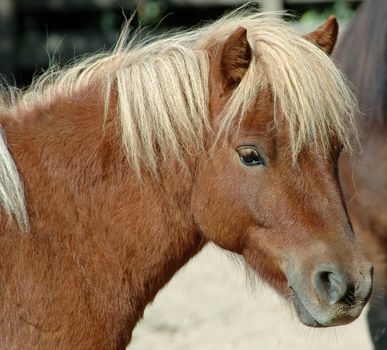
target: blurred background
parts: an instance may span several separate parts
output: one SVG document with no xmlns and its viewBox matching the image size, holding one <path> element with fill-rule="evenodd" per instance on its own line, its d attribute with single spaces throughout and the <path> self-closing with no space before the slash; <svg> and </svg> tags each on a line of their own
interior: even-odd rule
<svg viewBox="0 0 387 350">
<path fill-rule="evenodd" d="M 335 329 L 311 330 L 300 325 L 288 306 L 264 286 L 250 286 L 243 267 L 219 249 L 209 246 L 180 271 L 156 298 L 155 302 L 146 309 L 145 317 L 135 329 L 130 349 L 135 350 L 169 349 L 234 350 L 258 349 L 263 350 L 285 349 L 310 350 L 370 350 L 371 346 L 364 315 L 353 324 Z M 8 83 L 22 87 L 30 83 L 34 75 L 38 74 L 53 63 L 63 64 L 84 54 L 109 49 L 114 45 L 125 17 L 129 18 L 137 10 L 131 25 L 143 27 L 144 34 L 152 35 L 178 27 L 190 27 L 204 21 L 214 20 L 226 12 L 246 2 L 240 0 L 15 0 L 0 0 L 0 73 Z M 258 2 L 263 10 L 285 10 L 294 15 L 297 20 L 294 24 L 300 27 L 302 31 L 308 31 L 319 25 L 331 14 L 337 15 L 342 29 L 347 24 L 362 1 L 356 0 L 268 0 Z"/>
<path fill-rule="evenodd" d="M 31 81 L 33 74 L 37 74 L 48 66 L 50 62 L 64 63 L 76 56 L 91 52 L 109 49 L 115 42 L 125 16 L 129 18 L 133 12 L 137 10 L 132 22 L 133 26 L 140 26 L 155 34 L 177 27 L 190 27 L 204 21 L 217 19 L 223 13 L 247 2 L 242 0 L 52 0 L 0 0 L 0 72 L 10 83 L 25 86 Z M 322 22 L 328 15 L 333 13 L 337 15 L 341 23 L 347 22 L 362 1 L 356 0 L 265 0 L 258 2 L 264 10 L 286 10 L 295 15 L 302 27 L 310 28 Z"/>
</svg>

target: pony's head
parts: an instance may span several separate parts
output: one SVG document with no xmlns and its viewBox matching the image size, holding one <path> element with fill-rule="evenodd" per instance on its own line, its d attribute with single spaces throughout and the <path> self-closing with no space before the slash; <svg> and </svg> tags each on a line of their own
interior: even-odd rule
<svg viewBox="0 0 387 350">
<path fill-rule="evenodd" d="M 349 323 L 359 316 L 370 295 L 372 283 L 372 266 L 365 260 L 356 241 L 344 203 L 338 178 L 338 158 L 343 147 L 349 148 L 356 137 L 355 103 L 341 75 L 328 57 L 335 44 L 338 28 L 336 20 L 331 18 L 321 27 L 304 37 L 295 35 L 292 30 L 277 22 L 270 27 L 255 25 L 247 21 L 241 26 L 217 34 L 226 39 L 216 41 L 216 36 L 209 39 L 210 69 L 210 116 L 214 132 L 207 140 L 211 146 L 209 153 L 202 156 L 197 165 L 192 200 L 192 206 L 196 222 L 206 238 L 226 249 L 243 255 L 248 265 L 282 295 L 292 300 L 300 321 L 309 326 L 331 326 Z"/>
</svg>

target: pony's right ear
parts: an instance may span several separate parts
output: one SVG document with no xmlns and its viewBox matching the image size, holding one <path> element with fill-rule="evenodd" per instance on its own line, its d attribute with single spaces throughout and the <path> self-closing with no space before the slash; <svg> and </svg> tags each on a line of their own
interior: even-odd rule
<svg viewBox="0 0 387 350">
<path fill-rule="evenodd" d="M 244 27 L 239 27 L 225 41 L 221 50 L 220 71 L 223 81 L 223 86 L 226 90 L 237 86 L 247 71 L 251 58 L 251 48 L 247 39 L 247 31 Z"/>
</svg>

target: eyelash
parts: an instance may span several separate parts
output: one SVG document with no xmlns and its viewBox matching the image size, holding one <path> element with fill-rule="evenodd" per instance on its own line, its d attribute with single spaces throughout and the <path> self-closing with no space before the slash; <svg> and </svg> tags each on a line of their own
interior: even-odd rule
<svg viewBox="0 0 387 350">
<path fill-rule="evenodd" d="M 254 146 L 242 146 L 237 148 L 237 152 L 242 163 L 247 166 L 251 166 L 266 165 L 265 159 L 260 155 Z"/>
</svg>

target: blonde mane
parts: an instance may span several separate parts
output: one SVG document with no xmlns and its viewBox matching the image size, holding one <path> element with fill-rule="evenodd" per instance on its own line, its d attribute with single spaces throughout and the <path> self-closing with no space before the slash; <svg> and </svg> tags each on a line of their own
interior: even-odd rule
<svg viewBox="0 0 387 350">
<path fill-rule="evenodd" d="M 17 115 L 19 108 L 27 108 L 36 103 L 46 104 L 65 94 L 71 95 L 97 81 L 105 97 L 105 111 L 108 111 L 112 92 L 116 94 L 118 100 L 117 113 L 121 126 L 122 143 L 129 162 L 139 176 L 144 166 L 156 173 L 159 160 L 174 159 L 183 163 L 187 153 L 194 154 L 204 149 L 204 135 L 210 128 L 208 108 L 209 98 L 208 78 L 209 74 L 209 61 L 207 49 L 216 42 L 224 41 L 238 26 L 246 27 L 249 42 L 253 51 L 253 57 L 246 74 L 234 92 L 223 112 L 219 134 L 226 133 L 232 124 L 241 120 L 263 88 L 270 87 L 273 94 L 276 111 L 281 111 L 288 123 L 290 134 L 290 147 L 295 161 L 304 144 L 319 141 L 328 146 L 330 136 L 334 133 L 349 151 L 358 140 L 357 119 L 357 105 L 345 78 L 327 55 L 313 44 L 304 39 L 291 25 L 275 16 L 241 8 L 211 24 L 192 30 L 150 40 L 126 40 L 129 30 L 124 30 L 113 52 L 94 55 L 67 68 L 58 70 L 52 69 L 35 81 L 28 90 L 22 93 L 8 93 L 12 101 L 3 107 Z"/>
<path fill-rule="evenodd" d="M 0 202 L 10 221 L 11 221 L 15 218 L 23 232 L 28 231 L 29 225 L 27 213 L 25 205 L 24 191 L 24 187 L 17 170 L 16 166 L 10 153 L 7 147 L 3 129 L 0 127 L 0 165 L 1 163 L 0 172 Z"/>
</svg>

